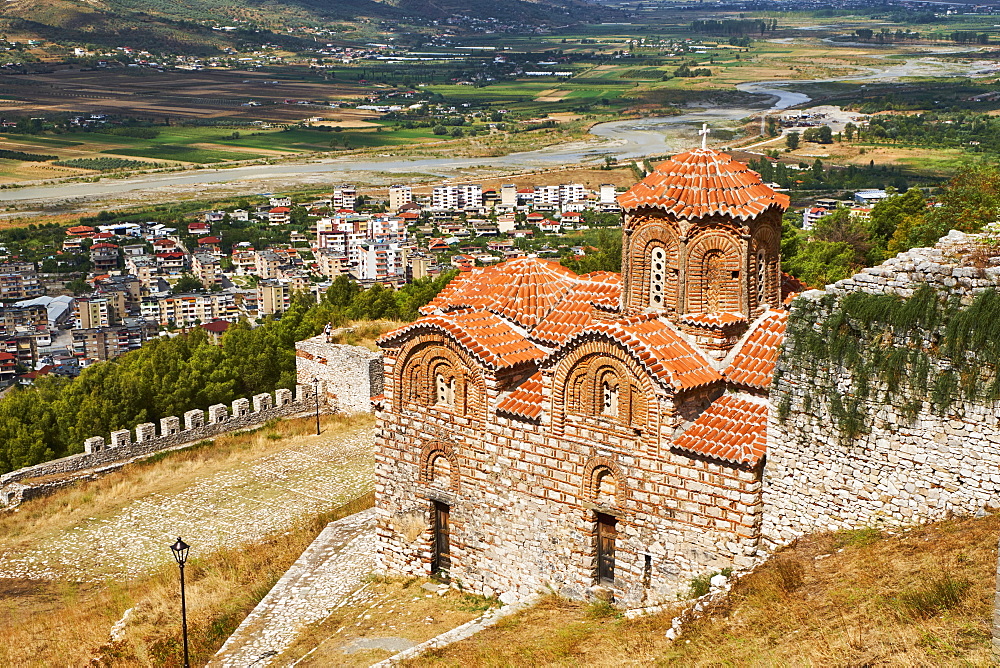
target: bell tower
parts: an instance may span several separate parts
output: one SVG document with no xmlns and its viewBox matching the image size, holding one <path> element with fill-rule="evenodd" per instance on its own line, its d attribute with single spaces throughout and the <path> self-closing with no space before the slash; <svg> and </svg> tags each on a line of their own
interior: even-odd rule
<svg viewBox="0 0 1000 668">
<path fill-rule="evenodd" d="M 617 199 L 623 210 L 623 285 L 620 309 L 623 314 L 658 313 L 691 335 L 710 353 L 721 358 L 736 342 L 754 318 L 780 303 L 780 259 L 781 217 L 789 203 L 788 197 L 763 184 L 758 174 L 729 156 L 706 147 L 707 128 L 702 128 L 703 146 L 656 165 L 655 170 Z"/>
</svg>

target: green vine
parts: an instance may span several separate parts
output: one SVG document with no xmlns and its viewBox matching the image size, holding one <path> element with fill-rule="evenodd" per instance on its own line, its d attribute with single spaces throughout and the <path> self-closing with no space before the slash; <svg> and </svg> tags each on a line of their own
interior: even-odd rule
<svg viewBox="0 0 1000 668">
<path fill-rule="evenodd" d="M 788 340 L 784 349 L 782 366 L 794 376 L 814 378 L 812 386 L 820 390 L 842 439 L 848 441 L 870 431 L 873 411 L 867 407 L 882 404 L 895 404 L 912 424 L 926 401 L 934 412 L 944 416 L 957 402 L 996 401 L 1000 398 L 1000 380 L 996 371 L 1000 366 L 1000 295 L 992 288 L 982 292 L 964 306 L 958 296 L 949 297 L 924 284 L 909 299 L 891 295 L 856 292 L 838 298 L 830 293 L 815 301 L 798 300 L 789 317 Z M 779 407 L 790 411 L 790 396 L 786 387 Z M 802 405 L 807 412 L 818 397 L 806 396 Z"/>
</svg>

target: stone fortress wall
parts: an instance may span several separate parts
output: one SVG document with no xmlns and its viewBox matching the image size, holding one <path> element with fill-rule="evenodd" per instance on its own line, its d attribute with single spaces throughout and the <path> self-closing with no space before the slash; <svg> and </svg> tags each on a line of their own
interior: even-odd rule
<svg viewBox="0 0 1000 668">
<path fill-rule="evenodd" d="M 121 467 L 125 464 L 165 450 L 187 446 L 220 434 L 261 424 L 271 419 L 317 410 L 315 391 L 319 391 L 319 410 L 324 413 L 372 412 L 371 397 L 381 393 L 382 355 L 356 346 L 326 344 L 323 336 L 297 342 L 297 384 L 295 393 L 288 389 L 237 399 L 229 406 L 217 404 L 204 409 L 187 410 L 183 415 L 162 418 L 158 424 L 144 423 L 136 426 L 135 431 L 119 430 L 111 433 L 109 438 L 95 436 L 84 441 L 84 452 L 0 475 L 0 506 L 15 506 L 23 501 L 42 496 L 85 477 L 94 477 Z"/>
<path fill-rule="evenodd" d="M 381 352 L 375 352 L 359 346 L 327 343 L 324 334 L 296 342 L 296 360 L 297 382 L 303 385 L 310 385 L 316 377 L 322 382 L 328 395 L 336 397 L 338 410 L 349 413 L 358 412 L 372 412 L 371 397 L 383 394 L 383 360 Z"/>
<path fill-rule="evenodd" d="M 824 361 L 817 367 L 807 351 L 794 349 L 802 339 L 792 334 L 796 325 L 818 332 L 843 308 L 844 300 L 861 293 L 909 298 L 925 285 L 937 292 L 941 304 L 951 303 L 955 309 L 968 308 L 982 291 L 1000 287 L 1000 248 L 982 243 L 982 238 L 954 231 L 932 248 L 915 249 L 821 290 L 807 291 L 793 303 L 789 319 L 789 331 L 772 386 L 767 455 L 763 484 L 763 539 L 771 549 L 810 532 L 866 526 L 902 525 L 944 518 L 951 514 L 976 515 L 1000 506 L 1000 404 L 978 394 L 972 398 L 956 385 L 933 388 L 949 394 L 945 409 L 939 398 L 890 391 L 874 373 L 862 378 L 865 367 L 851 369 Z M 929 331 L 905 341 L 895 334 L 890 346 L 876 349 L 869 343 L 868 355 L 903 349 L 913 361 L 930 350 L 930 379 L 939 378 L 956 364 L 935 350 L 950 322 L 941 320 Z M 846 435 L 842 427 L 850 409 L 863 420 L 863 426 Z M 904 387 L 911 386 L 915 367 L 910 363 L 897 382 Z M 977 350 L 963 350 L 962 354 L 975 355 Z"/>
</svg>

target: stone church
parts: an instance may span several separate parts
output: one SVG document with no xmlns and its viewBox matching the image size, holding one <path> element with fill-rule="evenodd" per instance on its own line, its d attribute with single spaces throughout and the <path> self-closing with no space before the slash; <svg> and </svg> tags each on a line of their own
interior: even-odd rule
<svg viewBox="0 0 1000 668">
<path fill-rule="evenodd" d="M 781 217 L 789 202 L 745 165 L 704 146 L 666 161 L 618 199 L 624 211 L 622 273 L 596 272 L 580 276 L 554 262 L 528 257 L 462 274 L 422 310 L 423 317 L 384 336 L 385 392 L 377 399 L 376 494 L 380 562 L 386 571 L 451 578 L 472 592 L 529 594 L 546 586 L 576 599 L 599 595 L 630 606 L 673 600 L 693 577 L 747 563 L 759 545 L 762 514 L 761 490 L 768 412 L 767 393 L 786 326 L 779 261 Z"/>
</svg>

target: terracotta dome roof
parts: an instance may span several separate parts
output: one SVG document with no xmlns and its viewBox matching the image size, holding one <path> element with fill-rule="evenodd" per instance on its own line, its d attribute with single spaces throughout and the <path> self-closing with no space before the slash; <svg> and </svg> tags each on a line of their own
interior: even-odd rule
<svg viewBox="0 0 1000 668">
<path fill-rule="evenodd" d="M 700 148 L 676 156 L 657 165 L 654 171 L 627 192 L 618 197 L 618 202 L 626 211 L 644 207 L 659 208 L 679 218 L 696 218 L 713 214 L 722 214 L 745 220 L 760 214 L 773 205 L 787 210 L 790 198 L 776 192 L 762 182 L 758 174 L 742 163 L 733 160 L 731 156 L 706 148 Z"/>
</svg>

